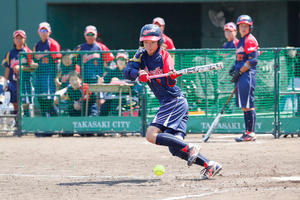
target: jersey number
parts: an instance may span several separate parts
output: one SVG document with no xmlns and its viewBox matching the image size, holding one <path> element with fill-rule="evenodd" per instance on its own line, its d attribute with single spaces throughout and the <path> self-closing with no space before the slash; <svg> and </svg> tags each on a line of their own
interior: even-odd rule
<svg viewBox="0 0 300 200">
<path fill-rule="evenodd" d="M 237 54 L 237 61 L 242 61 L 244 56 L 243 54 Z"/>
<path fill-rule="evenodd" d="M 42 63 L 44 64 L 48 64 L 49 60 L 48 57 L 44 57 L 43 59 L 42 57 Z"/>
</svg>

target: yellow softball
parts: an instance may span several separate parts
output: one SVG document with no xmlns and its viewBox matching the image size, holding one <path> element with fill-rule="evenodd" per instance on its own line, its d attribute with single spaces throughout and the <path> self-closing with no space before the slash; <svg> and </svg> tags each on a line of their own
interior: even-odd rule
<svg viewBox="0 0 300 200">
<path fill-rule="evenodd" d="M 164 166 L 158 164 L 158 165 L 155 166 L 153 170 L 154 173 L 158 176 L 160 176 L 164 174 L 165 170 Z"/>
</svg>

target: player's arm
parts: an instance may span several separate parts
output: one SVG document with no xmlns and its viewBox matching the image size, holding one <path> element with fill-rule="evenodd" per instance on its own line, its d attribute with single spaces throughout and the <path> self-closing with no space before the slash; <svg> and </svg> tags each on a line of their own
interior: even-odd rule
<svg viewBox="0 0 300 200">
<path fill-rule="evenodd" d="M 253 67 L 257 65 L 258 59 L 258 51 L 253 51 L 255 52 L 251 52 L 248 56 L 248 60 L 245 62 L 244 66 L 239 70 L 243 73 L 244 73 L 249 70 Z"/>
<path fill-rule="evenodd" d="M 7 80 L 9 79 L 10 69 L 9 64 L 10 66 L 9 55 L 10 57 L 10 52 L 8 52 L 5 56 L 4 60 L 2 62 L 2 66 L 5 67 L 4 76 L 4 83 L 3 88 L 6 89 L 7 85 Z"/>
<path fill-rule="evenodd" d="M 22 71 L 27 72 L 31 72 L 35 71 L 38 67 L 38 63 L 35 63 L 33 60 L 33 55 L 31 54 L 33 52 L 29 49 L 25 52 L 30 53 L 30 54 L 27 55 L 27 63 L 21 66 Z"/>
<path fill-rule="evenodd" d="M 124 71 L 124 76 L 125 78 L 130 80 L 135 81 L 136 79 L 139 75 L 139 71 L 141 66 L 142 52 L 143 51 L 139 50 L 138 51 L 134 56 L 132 59 L 130 59 Z"/>
<path fill-rule="evenodd" d="M 106 53 L 103 53 L 103 56 L 102 57 L 104 62 L 104 66 L 107 67 L 111 61 L 112 62 L 115 58 L 115 56 L 110 52 Z M 103 51 L 110 51 L 110 49 L 105 45 L 101 43 L 98 43 L 102 50 Z"/>
<path fill-rule="evenodd" d="M 50 51 L 53 52 L 60 52 L 61 50 L 60 44 L 56 41 L 52 39 L 50 41 Z M 62 54 L 58 53 L 59 54 L 51 54 L 51 56 L 55 62 L 59 62 L 60 58 L 61 60 Z"/>
<path fill-rule="evenodd" d="M 244 65 L 240 70 L 240 71 L 235 72 L 231 81 L 232 82 L 236 83 L 238 80 L 242 75 L 253 67 L 257 65 L 258 59 L 258 44 L 255 38 L 254 37 L 246 40 L 245 45 L 245 53 L 247 54 L 248 58 Z"/>
<path fill-rule="evenodd" d="M 176 79 L 178 76 L 176 73 L 174 66 L 175 64 L 173 59 L 168 52 L 165 52 L 165 55 L 163 57 L 163 64 L 164 62 L 163 69 L 163 73 L 170 73 L 170 75 L 166 77 L 167 81 L 167 85 L 171 87 L 174 87 L 176 85 L 177 81 Z"/>
</svg>

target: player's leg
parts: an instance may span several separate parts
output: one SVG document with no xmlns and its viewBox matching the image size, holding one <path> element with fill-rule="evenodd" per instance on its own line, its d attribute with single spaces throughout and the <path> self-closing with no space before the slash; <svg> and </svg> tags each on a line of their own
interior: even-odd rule
<svg viewBox="0 0 300 200">
<path fill-rule="evenodd" d="M 244 112 L 245 130 L 241 137 L 234 139 L 238 142 L 249 141 L 256 141 L 255 132 L 256 116 L 256 112 L 254 108 L 254 93 L 256 82 L 255 84 L 255 79 L 249 72 L 249 76 L 242 79 L 238 82 L 238 85 L 237 90 L 238 94 L 237 105 L 242 108 L 243 112 Z"/>
<path fill-rule="evenodd" d="M 191 145 L 186 142 L 183 140 L 169 133 L 167 133 L 163 132 L 162 128 L 163 127 L 158 124 L 154 125 L 151 125 L 148 129 L 146 133 L 146 139 L 150 142 L 154 144 L 166 146 L 171 147 L 177 150 L 185 152 L 188 156 L 187 160 L 189 167 L 195 161 L 200 151 L 200 147 L 196 145 Z"/>
<path fill-rule="evenodd" d="M 169 102 L 162 105 L 153 120 L 150 127 L 153 127 L 147 131 L 148 138 L 147 136 L 148 141 L 156 144 L 161 145 L 172 147 L 188 153 L 189 155 L 188 161 L 187 163 L 189 167 L 195 161 L 200 150 L 200 147 L 197 145 L 190 146 L 189 144 L 182 140 L 169 133 L 165 133 L 164 131 L 169 128 L 177 131 L 185 133 L 186 129 L 186 124 L 188 117 L 188 105 L 186 99 L 183 97 L 178 97 Z"/>
<path fill-rule="evenodd" d="M 180 158 L 187 161 L 189 157 L 189 154 L 186 152 L 176 148 L 169 146 L 169 150 L 172 155 Z M 195 159 L 195 164 L 197 164 L 204 167 L 209 163 L 209 159 L 208 159 L 201 154 L 199 153 L 197 156 L 196 161 Z M 171 129 L 167 129 L 165 132 L 173 135 L 177 138 L 181 140 L 184 140 L 185 134 L 181 132 L 177 132 Z M 192 144 L 189 145 L 192 146 Z"/>
<path fill-rule="evenodd" d="M 205 167 L 204 168 L 202 171 L 202 174 L 201 179 L 208 179 L 212 177 L 218 173 L 222 168 L 222 166 L 218 163 L 214 161 L 210 161 L 210 160 L 200 153 L 199 152 L 195 160 L 195 164 Z M 184 160 L 188 160 L 189 156 L 189 154 L 188 153 L 172 147 L 169 147 L 169 151 L 170 151 L 172 155 L 180 158 Z M 185 134 L 181 132 L 177 132 L 169 129 L 165 131 L 169 132 L 170 131 L 174 133 L 174 136 L 178 138 L 183 140 L 185 136 Z"/>
</svg>

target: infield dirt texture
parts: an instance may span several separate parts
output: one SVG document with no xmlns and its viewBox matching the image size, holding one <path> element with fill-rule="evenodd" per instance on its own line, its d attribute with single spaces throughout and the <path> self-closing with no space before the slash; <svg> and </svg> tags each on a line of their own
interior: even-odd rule
<svg viewBox="0 0 300 200">
<path fill-rule="evenodd" d="M 260 135 L 256 142 L 246 143 L 234 143 L 233 138 L 237 135 L 213 135 L 208 143 L 202 144 L 202 153 L 210 158 L 219 162 L 224 166 L 220 174 L 210 180 L 199 180 L 201 167 L 194 165 L 188 169 L 186 162 L 170 155 L 167 147 L 157 146 L 146 142 L 145 138 L 132 136 L 119 138 L 105 137 L 91 137 L 87 138 L 77 137 L 65 138 L 55 136 L 51 138 L 36 138 L 32 136 L 25 136 L 21 138 L 13 137 L 0 137 L 0 200 L 7 200 L 67 200 L 71 199 L 92 200 L 169 200 L 185 199 L 190 200 L 198 199 L 213 200 L 217 199 L 232 200 L 250 199 L 255 200 L 261 199 L 282 200 L 300 200 L 300 138 L 281 138 L 277 141 L 270 135 Z M 151 169 L 157 164 L 162 164 L 165 168 L 165 174 L 159 177 L 155 176 Z M 187 141 L 198 142 L 202 139 L 202 135 L 188 135 Z"/>
</svg>

